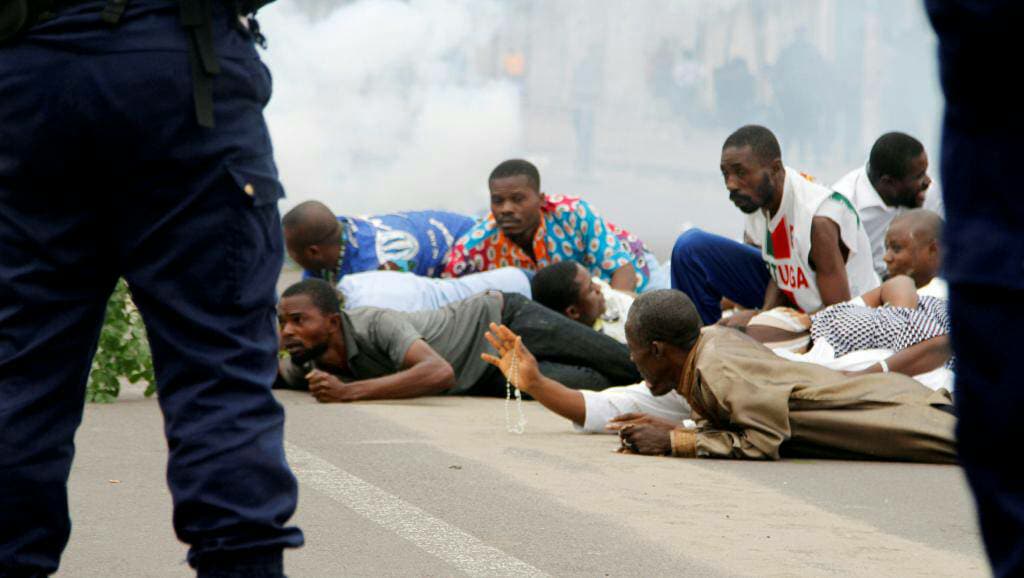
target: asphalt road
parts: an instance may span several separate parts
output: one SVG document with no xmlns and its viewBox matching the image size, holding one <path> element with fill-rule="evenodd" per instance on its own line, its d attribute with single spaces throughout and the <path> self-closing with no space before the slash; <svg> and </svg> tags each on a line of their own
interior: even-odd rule
<svg viewBox="0 0 1024 578">
<path fill-rule="evenodd" d="M 306 531 L 306 547 L 286 553 L 287 572 L 293 577 L 350 576 L 540 575 L 561 576 L 984 576 L 988 573 L 974 519 L 973 507 L 960 469 L 952 466 L 807 460 L 760 463 L 644 457 L 614 453 L 615 437 L 575 434 L 568 423 L 533 403 L 525 404 L 529 422 L 523 436 L 506 433 L 503 400 L 468 398 L 432 398 L 403 402 L 322 406 L 305 394 L 285 391 L 278 396 L 287 409 L 287 451 L 300 482 L 300 503 L 294 521 Z M 89 405 L 77 438 L 78 451 L 69 485 L 73 530 L 59 576 L 189 576 L 184 547 L 172 533 L 170 498 L 164 480 L 166 449 L 157 403 L 130 387 L 114 405 Z"/>
</svg>

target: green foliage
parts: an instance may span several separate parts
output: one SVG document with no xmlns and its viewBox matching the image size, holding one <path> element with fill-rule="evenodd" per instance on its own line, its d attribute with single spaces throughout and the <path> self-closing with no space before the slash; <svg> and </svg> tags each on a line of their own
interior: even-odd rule
<svg viewBox="0 0 1024 578">
<path fill-rule="evenodd" d="M 110 403 L 119 396 L 122 378 L 133 384 L 143 380 L 149 384 L 144 394 L 148 397 L 155 393 L 155 379 L 151 355 L 145 330 L 140 314 L 132 302 L 128 286 L 124 280 L 120 279 L 108 303 L 104 325 L 101 331 L 97 353 L 94 358 L 87 389 L 87 400 L 91 402 Z"/>
</svg>

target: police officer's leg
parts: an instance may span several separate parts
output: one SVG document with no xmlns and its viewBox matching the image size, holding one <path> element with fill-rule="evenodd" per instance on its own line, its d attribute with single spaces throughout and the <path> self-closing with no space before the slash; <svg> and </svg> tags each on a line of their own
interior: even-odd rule
<svg viewBox="0 0 1024 578">
<path fill-rule="evenodd" d="M 0 576 L 54 573 L 70 532 L 67 504 L 66 485 L 74 451 L 73 437 L 82 415 L 85 385 L 103 318 L 106 300 L 116 278 L 97 258 L 96 240 L 102 235 L 90 222 L 89 208 L 77 205 L 64 193 L 12 186 L 12 180 L 0 177 Z"/>
<path fill-rule="evenodd" d="M 302 545 L 302 535 L 297 529 L 284 526 L 296 506 L 297 485 L 283 454 L 283 411 L 269 389 L 276 375 L 275 287 L 283 255 L 276 204 L 255 205 L 221 166 L 222 175 L 183 208 L 179 224 L 156 231 L 152 239 L 159 251 L 141 251 L 137 257 L 144 263 L 127 276 L 149 332 L 169 448 L 168 479 L 175 505 L 174 524 L 179 538 L 192 545 L 188 559 L 195 565 L 214 559 L 231 566 L 233 556 L 240 562 L 262 549 L 272 564 L 279 564 L 281 547 Z"/>
<path fill-rule="evenodd" d="M 90 188 L 89 149 L 78 140 L 85 131 L 78 121 L 81 104 L 71 108 L 64 99 L 67 86 L 76 81 L 74 67 L 57 48 L 9 43 L 0 48 L 0 195 L 0 575 L 54 572 L 69 535 L 66 484 L 73 454 L 73 435 L 81 420 L 85 386 L 109 294 L 117 277 L 110 265 L 110 238 L 98 219 L 106 200 L 105 191 Z"/>
<path fill-rule="evenodd" d="M 1024 291 L 980 285 L 954 284 L 950 292 L 950 310 L 952 326 L 952 345 L 957 358 L 955 399 L 959 419 L 957 432 L 959 456 L 975 497 L 982 532 L 995 576 L 1019 576 L 1024 568 L 1024 481 L 1017 469 L 1015 443 L 1024 436 L 1021 414 L 1024 409 L 1024 390 L 1021 386 L 1017 344 L 1012 335 L 1019 335 L 1024 322 L 1021 304 L 1024 300 Z"/>
<path fill-rule="evenodd" d="M 671 286 L 687 294 L 695 304 L 705 325 L 715 323 L 721 318 L 720 300 L 724 296 L 745 307 L 752 308 L 760 307 L 763 303 L 765 290 L 770 278 L 759 251 L 755 248 L 699 229 L 690 229 L 682 234 L 675 243 L 671 259 Z"/>
<path fill-rule="evenodd" d="M 251 565 L 238 575 L 271 575 L 280 571 L 281 548 L 302 545 L 301 531 L 284 525 L 296 507 L 297 484 L 286 463 L 283 448 L 283 410 L 270 391 L 276 373 L 275 286 L 283 260 L 283 242 L 277 206 L 280 192 L 261 109 L 269 94 L 269 81 L 258 60 L 221 57 L 221 73 L 215 81 L 216 128 L 203 130 L 196 126 L 191 105 L 191 88 L 185 56 L 168 57 L 159 71 L 149 67 L 147 54 L 121 58 L 118 70 L 103 73 L 124 92 L 130 93 L 138 75 L 153 89 L 175 97 L 149 103 L 146 109 L 135 111 L 133 134 L 141 134 L 139 156 L 159 158 L 134 175 L 135 180 L 114 220 L 124 228 L 126 277 L 148 328 L 169 450 L 168 480 L 175 506 L 174 523 L 178 537 L 192 546 L 188 560 L 201 571 L 214 565 L 227 568 Z M 149 125 L 172 126 L 179 130 L 155 133 L 166 140 L 154 140 Z"/>
</svg>

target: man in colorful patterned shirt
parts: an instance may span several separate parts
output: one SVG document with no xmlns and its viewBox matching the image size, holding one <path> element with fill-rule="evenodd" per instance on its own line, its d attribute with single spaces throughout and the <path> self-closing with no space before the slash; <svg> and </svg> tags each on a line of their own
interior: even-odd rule
<svg viewBox="0 0 1024 578">
<path fill-rule="evenodd" d="M 647 288 L 651 273 L 647 252 L 642 242 L 626 231 L 604 220 L 590 204 L 580 198 L 558 195 L 549 196 L 541 192 L 539 171 L 526 160 L 515 159 L 502 162 L 492 172 L 488 181 L 491 200 L 491 213 L 479 222 L 455 244 L 443 275 L 455 277 L 505 266 L 536 270 L 552 263 L 569 260 L 579 262 L 593 275 L 609 282 L 613 288 L 629 291 L 641 291 Z"/>
<path fill-rule="evenodd" d="M 414 273 L 425 277 L 436 277 L 441 274 L 444 261 L 454 241 L 467 232 L 475 221 L 471 217 L 457 213 L 441 211 L 413 211 L 379 215 L 361 218 L 335 215 L 326 205 L 317 201 L 306 201 L 296 206 L 284 216 L 282 221 L 287 249 L 290 257 L 307 271 L 307 277 L 323 278 L 334 284 L 347 274 L 381 269 Z"/>
</svg>

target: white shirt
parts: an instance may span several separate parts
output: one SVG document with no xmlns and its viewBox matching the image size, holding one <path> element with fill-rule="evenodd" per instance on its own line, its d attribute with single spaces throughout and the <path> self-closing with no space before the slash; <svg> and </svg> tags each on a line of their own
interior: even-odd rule
<svg viewBox="0 0 1024 578">
<path fill-rule="evenodd" d="M 926 285 L 917 290 L 918 295 L 929 296 L 948 300 L 948 285 L 941 277 L 935 277 Z"/>
<path fill-rule="evenodd" d="M 787 167 L 781 203 L 777 213 L 771 219 L 763 209 L 747 216 L 745 232 L 751 241 L 761 248 L 762 256 L 779 288 L 794 304 L 807 313 L 813 313 L 823 307 L 816 273 L 810 266 L 811 228 L 813 217 L 827 217 L 838 225 L 841 241 L 849 250 L 845 266 L 851 295 L 861 295 L 879 285 L 879 279 L 873 268 L 871 246 L 858 214 L 851 202 L 843 196 L 815 183 L 800 173 Z"/>
<path fill-rule="evenodd" d="M 899 207 L 889 207 L 882 199 L 870 182 L 865 166 L 848 173 L 832 186 L 833 190 L 842 194 L 852 202 L 860 216 L 871 245 L 874 269 L 881 278 L 887 274 L 886 266 L 883 259 L 885 251 L 884 241 L 886 232 L 892 220 L 906 209 Z"/>
<path fill-rule="evenodd" d="M 384 271 L 369 271 L 344 275 L 337 285 L 344 297 L 346 309 L 370 306 L 410 312 L 437 309 L 485 291 L 493 290 L 521 294 L 528 298 L 532 296 L 529 279 L 521 269 L 507 267 L 451 279 L 423 277 L 410 272 Z"/>
<path fill-rule="evenodd" d="M 695 427 L 695 423 L 686 424 L 690 415 L 690 408 L 684 397 L 674 390 L 662 396 L 653 396 L 644 382 L 633 385 L 614 387 L 599 391 L 582 390 L 586 407 L 586 415 L 584 424 L 573 424 L 576 431 L 586 433 L 611 433 L 604 430 L 607 423 L 613 418 L 626 413 L 644 413 L 670 420 L 686 427 Z"/>
</svg>

